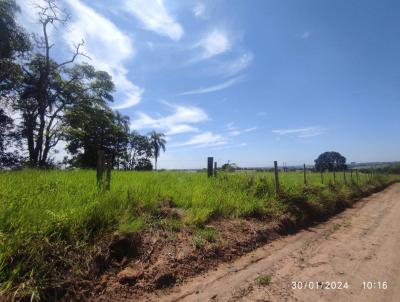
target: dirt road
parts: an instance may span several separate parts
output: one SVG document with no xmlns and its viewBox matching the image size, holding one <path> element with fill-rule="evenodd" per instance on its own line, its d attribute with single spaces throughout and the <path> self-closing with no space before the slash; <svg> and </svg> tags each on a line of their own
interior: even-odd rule
<svg viewBox="0 0 400 302">
<path fill-rule="evenodd" d="M 352 208 L 345 211 L 327 222 L 273 242 L 264 246 L 229 264 L 224 264 L 213 270 L 166 292 L 159 292 L 145 299 L 152 301 L 350 301 L 400 301 L 400 184 L 395 184 L 385 190 L 360 201 Z M 341 287 L 341 289 L 321 288 L 322 286 Z M 363 282 L 371 282 L 365 284 L 366 289 L 363 288 Z M 297 282 L 293 290 L 293 282 Z"/>
</svg>

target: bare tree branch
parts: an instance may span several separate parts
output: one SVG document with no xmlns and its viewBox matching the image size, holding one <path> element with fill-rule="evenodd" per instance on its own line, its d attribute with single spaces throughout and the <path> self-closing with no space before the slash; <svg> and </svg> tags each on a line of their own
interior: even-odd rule
<svg viewBox="0 0 400 302">
<path fill-rule="evenodd" d="M 85 43 L 83 39 L 80 43 L 74 45 L 75 49 L 75 51 L 73 54 L 72 58 L 69 60 L 64 62 L 57 65 L 57 68 L 59 68 L 68 64 L 73 63 L 78 56 L 82 56 L 87 58 L 91 60 L 91 58 L 87 55 L 79 50 Z"/>
</svg>

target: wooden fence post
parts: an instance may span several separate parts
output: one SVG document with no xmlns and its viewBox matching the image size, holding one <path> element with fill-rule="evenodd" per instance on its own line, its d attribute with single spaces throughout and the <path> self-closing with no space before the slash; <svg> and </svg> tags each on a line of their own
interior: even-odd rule
<svg viewBox="0 0 400 302">
<path fill-rule="evenodd" d="M 98 150 L 97 153 L 97 184 L 100 189 L 102 188 L 104 171 L 105 164 L 105 160 L 104 151 L 102 150 Z"/>
<path fill-rule="evenodd" d="M 213 157 L 208 157 L 207 170 L 208 177 L 212 177 L 213 175 Z"/>
<path fill-rule="evenodd" d="M 217 177 L 217 162 L 214 162 L 214 172 L 213 170 L 214 177 Z"/>
<path fill-rule="evenodd" d="M 354 183 L 353 178 L 353 169 L 350 170 L 351 183 Z"/>
<path fill-rule="evenodd" d="M 343 171 L 344 183 L 347 184 L 346 175 L 346 170 L 344 169 Z"/>
<path fill-rule="evenodd" d="M 356 175 L 357 185 L 359 182 L 359 176 L 358 169 L 356 169 Z"/>
<path fill-rule="evenodd" d="M 275 183 L 276 193 L 279 194 L 280 192 L 279 176 L 278 167 L 277 161 L 274 161 L 274 165 L 275 179 Z"/>
<path fill-rule="evenodd" d="M 305 163 L 303 167 L 304 179 L 304 185 L 307 186 L 307 180 L 306 171 L 306 167 Z"/>
<path fill-rule="evenodd" d="M 321 184 L 324 184 L 323 171 L 322 169 L 320 173 L 321 179 Z"/>
</svg>

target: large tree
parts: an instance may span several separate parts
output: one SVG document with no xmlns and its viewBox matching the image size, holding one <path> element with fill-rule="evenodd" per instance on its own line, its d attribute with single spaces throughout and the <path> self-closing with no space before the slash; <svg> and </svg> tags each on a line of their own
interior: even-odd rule
<svg viewBox="0 0 400 302">
<path fill-rule="evenodd" d="M 111 109 L 87 102 L 81 103 L 70 110 L 66 115 L 67 130 L 65 139 L 68 142 L 67 149 L 74 157 L 72 162 L 76 166 L 88 168 L 92 168 L 96 167 L 97 150 L 103 150 L 106 156 L 111 162 L 113 166 L 118 166 L 117 160 L 122 157 L 126 149 L 128 142 L 128 133 L 126 128 L 127 120 L 121 122 L 121 117 L 116 115 Z"/>
<path fill-rule="evenodd" d="M 72 64 L 79 55 L 83 55 L 80 51 L 83 42 L 75 46 L 75 50 L 70 59 L 63 62 L 59 63 L 51 59 L 50 53 L 55 44 L 50 42 L 48 32 L 50 26 L 54 26 L 58 23 L 65 24 L 68 19 L 67 15 L 57 7 L 55 0 L 45 0 L 46 6 L 40 8 L 39 19 L 42 26 L 42 37 L 35 37 L 36 45 L 36 51 L 31 57 L 28 63 L 24 64 L 22 84 L 17 100 L 13 102 L 13 109 L 22 115 L 23 121 L 20 128 L 22 137 L 26 140 L 29 157 L 29 164 L 32 166 L 45 166 L 48 162 L 50 151 L 55 147 L 62 137 L 62 120 L 65 110 L 77 99 L 72 96 L 71 91 L 77 87 L 82 80 L 80 77 L 76 78 L 74 72 L 67 69 L 68 65 Z"/>
<path fill-rule="evenodd" d="M 6 151 L 17 142 L 19 137 L 14 131 L 14 121 L 7 113 L 5 109 L 11 103 L 15 96 L 15 90 L 20 83 L 22 74 L 21 66 L 16 62 L 22 59 L 23 55 L 27 53 L 31 47 L 29 37 L 21 27 L 16 22 L 15 14 L 19 9 L 14 0 L 1 0 L 0 3 L 0 104 L 2 108 L 0 108 L 0 168 L 17 166 L 20 157 L 14 145 L 14 150 Z"/>
<path fill-rule="evenodd" d="M 166 143 L 165 136 L 163 133 L 158 133 L 155 131 L 153 131 L 149 133 L 149 137 L 150 143 L 152 147 L 153 151 L 153 155 L 155 159 L 155 170 L 157 170 L 157 162 L 158 158 L 160 155 L 161 150 L 165 152 L 165 147 Z"/>
<path fill-rule="evenodd" d="M 15 0 L 1 0 L 0 3 L 0 96 L 4 97 L 6 93 L 13 89 L 20 80 L 21 76 L 21 66 L 15 61 L 21 58 L 27 51 L 31 49 L 31 45 L 29 37 L 25 31 L 16 23 L 15 13 L 18 12 L 19 8 L 16 4 Z"/>
<path fill-rule="evenodd" d="M 339 153 L 337 152 L 332 151 L 330 152 L 325 152 L 319 155 L 319 156 L 315 161 L 315 169 L 318 171 L 326 171 L 324 170 L 333 171 L 338 171 L 347 169 L 346 160 L 346 158 Z"/>
<path fill-rule="evenodd" d="M 4 110 L 0 108 L 0 168 L 11 167 L 15 167 L 18 163 L 20 159 L 18 150 L 8 151 L 6 150 L 12 145 L 15 140 L 15 135 L 13 131 L 14 126 L 13 121 L 10 117 L 5 114 Z"/>
<path fill-rule="evenodd" d="M 141 170 L 152 169 L 151 163 L 149 159 L 153 155 L 152 146 L 148 137 L 140 134 L 136 131 L 130 131 L 128 138 L 128 143 L 126 151 L 124 155 L 122 163 L 121 163 L 123 168 L 129 170 Z"/>
</svg>

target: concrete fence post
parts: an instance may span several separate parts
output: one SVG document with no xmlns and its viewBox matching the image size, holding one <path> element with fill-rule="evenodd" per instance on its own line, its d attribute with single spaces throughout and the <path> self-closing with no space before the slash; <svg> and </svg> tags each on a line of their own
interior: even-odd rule
<svg viewBox="0 0 400 302">
<path fill-rule="evenodd" d="M 97 153 L 97 184 L 99 188 L 102 188 L 103 182 L 104 171 L 105 165 L 105 158 L 104 151 L 102 150 L 98 150 Z"/>
<path fill-rule="evenodd" d="M 109 158 L 106 163 L 106 172 L 105 189 L 106 191 L 110 191 L 111 179 L 111 174 L 112 166 L 111 161 Z"/>
<path fill-rule="evenodd" d="M 207 173 L 208 177 L 212 177 L 213 175 L 213 157 L 208 157 L 207 162 Z"/>
<path fill-rule="evenodd" d="M 334 184 L 336 184 L 336 177 L 335 166 L 333 169 L 333 174 Z"/>
<path fill-rule="evenodd" d="M 279 194 L 280 192 L 279 174 L 278 169 L 278 165 L 277 161 L 274 161 L 274 167 L 275 179 L 275 183 L 276 193 Z"/>
</svg>

